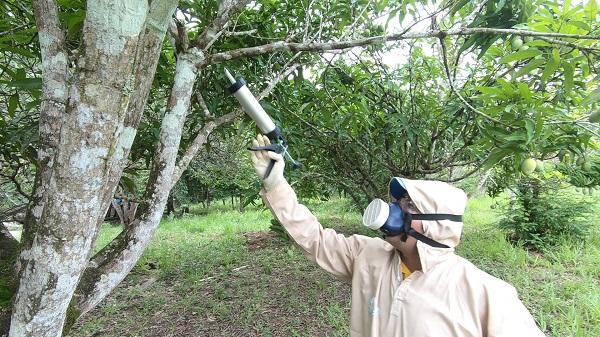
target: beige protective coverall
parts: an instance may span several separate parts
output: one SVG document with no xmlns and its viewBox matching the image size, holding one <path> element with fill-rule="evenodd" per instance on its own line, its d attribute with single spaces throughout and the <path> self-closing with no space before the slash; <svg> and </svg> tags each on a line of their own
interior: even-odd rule
<svg viewBox="0 0 600 337">
<path fill-rule="evenodd" d="M 415 271 L 404 281 L 400 267 L 400 255 L 391 245 L 382 239 L 356 235 L 346 237 L 330 229 L 324 229 L 306 207 L 298 203 L 296 194 L 287 182 L 282 182 L 270 190 L 261 192 L 265 202 L 296 242 L 320 267 L 352 284 L 351 313 L 351 336 L 404 336 L 408 337 L 477 336 L 504 336 L 508 337 L 525 336 L 544 336 L 528 311 L 521 302 L 514 287 L 480 270 L 472 264 L 454 253 L 454 248 L 459 242 L 463 224 L 446 220 L 436 221 L 422 221 L 425 235 L 452 248 L 435 248 L 418 241 L 417 245 L 422 265 L 422 271 Z M 443 182 L 402 179 L 411 198 L 421 213 L 440 213 L 463 214 L 468 199 L 463 191 Z"/>
</svg>

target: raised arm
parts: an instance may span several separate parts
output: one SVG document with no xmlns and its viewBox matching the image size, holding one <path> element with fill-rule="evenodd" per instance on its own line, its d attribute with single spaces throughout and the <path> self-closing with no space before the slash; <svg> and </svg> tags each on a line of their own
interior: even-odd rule
<svg viewBox="0 0 600 337">
<path fill-rule="evenodd" d="M 331 229 L 324 229 L 313 214 L 303 205 L 298 203 L 295 192 L 283 177 L 284 162 L 282 156 L 272 152 L 258 151 L 251 154 L 252 160 L 258 175 L 262 178 L 266 172 L 266 168 L 271 160 L 276 161 L 268 177 L 263 180 L 263 189 L 261 193 L 263 199 L 274 215 L 284 227 L 297 244 L 323 269 L 341 278 L 348 279 L 352 277 L 354 260 L 360 249 L 361 244 L 370 238 L 355 235 L 347 238 Z M 260 135 L 253 142 L 253 146 L 263 146 L 270 141 L 265 137 Z"/>
</svg>

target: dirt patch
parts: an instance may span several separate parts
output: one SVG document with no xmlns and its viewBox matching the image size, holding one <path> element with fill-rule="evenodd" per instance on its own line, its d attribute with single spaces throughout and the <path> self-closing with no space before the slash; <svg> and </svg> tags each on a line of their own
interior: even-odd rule
<svg viewBox="0 0 600 337">
<path fill-rule="evenodd" d="M 278 238 L 276 233 L 270 232 L 247 232 L 243 234 L 247 241 L 247 247 L 250 252 L 254 252 L 258 250 L 274 244 L 282 240 Z"/>
</svg>

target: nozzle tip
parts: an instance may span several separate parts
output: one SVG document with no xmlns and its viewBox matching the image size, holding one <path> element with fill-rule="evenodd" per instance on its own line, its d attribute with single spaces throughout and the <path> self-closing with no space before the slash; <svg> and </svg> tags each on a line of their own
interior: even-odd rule
<svg viewBox="0 0 600 337">
<path fill-rule="evenodd" d="M 225 74 L 231 83 L 232 84 L 236 83 L 236 80 L 235 79 L 228 70 L 229 69 L 225 68 L 224 69 Z"/>
</svg>

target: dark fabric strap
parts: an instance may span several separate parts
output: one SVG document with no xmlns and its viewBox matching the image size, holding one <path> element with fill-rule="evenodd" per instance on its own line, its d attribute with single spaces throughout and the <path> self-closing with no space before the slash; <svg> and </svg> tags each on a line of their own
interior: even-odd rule
<svg viewBox="0 0 600 337">
<path fill-rule="evenodd" d="M 440 248 L 450 248 L 450 247 L 444 244 L 438 242 L 432 239 L 427 237 L 411 228 L 408 233 L 408 235 L 412 236 L 416 239 L 425 243 L 433 247 Z"/>
<path fill-rule="evenodd" d="M 412 219 L 417 220 L 424 220 L 428 221 L 435 220 L 450 220 L 456 222 L 462 222 L 462 215 L 446 214 L 412 214 Z"/>
</svg>

